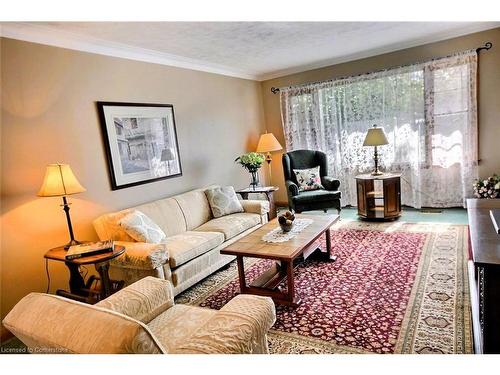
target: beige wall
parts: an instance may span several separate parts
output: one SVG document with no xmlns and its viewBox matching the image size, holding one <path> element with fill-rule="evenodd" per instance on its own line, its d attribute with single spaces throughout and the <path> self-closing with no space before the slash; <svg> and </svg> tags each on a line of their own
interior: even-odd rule
<svg viewBox="0 0 500 375">
<path fill-rule="evenodd" d="M 500 28 L 461 37 L 386 54 L 291 75 L 262 82 L 265 117 L 267 130 L 273 133 L 284 147 L 284 142 L 280 111 L 279 94 L 271 94 L 270 87 L 281 87 L 360 74 L 447 55 L 456 52 L 481 46 L 488 41 L 493 42 L 493 48 L 488 51 L 481 51 L 479 61 L 479 95 L 480 167 L 480 175 L 484 176 L 500 172 L 500 33 Z M 282 203 L 287 201 L 281 164 L 281 155 L 276 153 L 273 158 L 272 167 L 273 173 L 272 183 L 280 187 L 275 198 Z"/>
<path fill-rule="evenodd" d="M 48 249 L 66 243 L 68 238 L 64 213 L 60 206 L 60 198 L 36 198 L 47 164 L 57 162 L 69 163 L 81 183 L 87 188 L 87 192 L 70 197 L 72 217 L 77 239 L 93 240 L 97 238 L 90 222 L 102 213 L 127 207 L 185 191 L 211 183 L 230 184 L 240 187 L 249 184 L 249 175 L 233 161 L 241 153 L 254 149 L 259 135 L 264 129 L 260 84 L 256 82 L 200 72 L 97 55 L 7 39 L 1 42 L 2 114 L 1 184 L 2 192 L 1 287 L 1 315 L 5 315 L 20 298 L 32 291 L 45 291 L 46 283 L 43 255 Z M 183 176 L 116 191 L 111 191 L 95 101 L 114 101 L 174 104 Z M 67 272 L 63 265 L 51 261 L 49 265 L 53 281 L 51 291 L 67 287 Z"/>
</svg>

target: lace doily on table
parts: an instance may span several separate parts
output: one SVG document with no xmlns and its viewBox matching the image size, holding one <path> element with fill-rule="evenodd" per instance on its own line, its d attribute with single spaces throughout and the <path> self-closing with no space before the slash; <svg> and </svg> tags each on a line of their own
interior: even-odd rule
<svg viewBox="0 0 500 375">
<path fill-rule="evenodd" d="M 285 242 L 296 236 L 299 233 L 305 228 L 310 225 L 314 221 L 311 219 L 295 219 L 294 224 L 290 232 L 283 232 L 280 226 L 272 230 L 263 236 L 262 240 L 266 242 L 276 243 Z"/>
</svg>

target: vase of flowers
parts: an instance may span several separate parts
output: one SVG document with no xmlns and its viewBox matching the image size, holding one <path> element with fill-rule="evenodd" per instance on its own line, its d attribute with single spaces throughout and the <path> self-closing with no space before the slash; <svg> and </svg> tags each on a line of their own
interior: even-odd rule
<svg viewBox="0 0 500 375">
<path fill-rule="evenodd" d="M 258 171 L 261 167 L 265 159 L 264 155 L 259 153 L 251 152 L 246 154 L 242 155 L 235 159 L 235 163 L 236 162 L 243 166 L 251 175 L 251 181 L 250 186 L 254 189 L 259 186 L 259 178 Z"/>
<path fill-rule="evenodd" d="M 475 197 L 479 198 L 486 199 L 500 198 L 500 176 L 495 174 L 483 180 L 476 180 L 473 184 L 474 193 Z"/>
</svg>

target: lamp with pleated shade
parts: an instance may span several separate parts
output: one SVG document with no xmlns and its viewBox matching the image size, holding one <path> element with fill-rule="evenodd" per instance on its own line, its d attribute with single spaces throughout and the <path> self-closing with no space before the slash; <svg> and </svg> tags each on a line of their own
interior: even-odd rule
<svg viewBox="0 0 500 375">
<path fill-rule="evenodd" d="M 389 143 L 383 128 L 373 124 L 373 127 L 369 129 L 367 133 L 364 141 L 363 146 L 374 146 L 374 162 L 375 166 L 374 170 L 371 174 L 375 176 L 384 174 L 378 169 L 378 154 L 377 147 L 380 146 L 385 145 Z"/>
<path fill-rule="evenodd" d="M 65 211 L 70 237 L 70 242 L 63 248 L 68 249 L 71 245 L 76 245 L 82 243 L 74 239 L 73 230 L 69 213 L 70 208 L 66 198 L 66 196 L 83 192 L 86 190 L 79 182 L 73 173 L 69 165 L 65 164 L 49 164 L 46 169 L 44 180 L 40 189 L 37 195 L 41 197 L 49 197 L 62 196 L 63 202 L 63 210 Z"/>
<path fill-rule="evenodd" d="M 257 147 L 256 152 L 262 153 L 266 153 L 266 160 L 268 164 L 269 174 L 269 182 L 271 182 L 272 176 L 271 165 L 272 157 L 271 152 L 276 151 L 282 150 L 282 146 L 272 133 L 266 133 L 261 135 Z"/>
</svg>

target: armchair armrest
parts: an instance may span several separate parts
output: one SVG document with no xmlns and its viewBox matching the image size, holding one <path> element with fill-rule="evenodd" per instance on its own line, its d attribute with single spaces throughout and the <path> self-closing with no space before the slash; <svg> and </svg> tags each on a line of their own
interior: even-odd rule
<svg viewBox="0 0 500 375">
<path fill-rule="evenodd" d="M 238 295 L 229 302 L 209 320 L 173 351 L 175 353 L 200 353 L 235 354 L 268 353 L 267 340 L 267 332 L 276 320 L 275 307 L 273 302 L 270 298 L 250 295 Z"/>
<path fill-rule="evenodd" d="M 115 241 L 115 244 L 121 245 L 125 247 L 125 252 L 120 256 L 111 260 L 110 264 L 117 267 L 147 270 L 152 270 L 162 266 L 169 261 L 169 256 L 165 243 L 155 244 L 140 242 L 133 242 Z"/>
<path fill-rule="evenodd" d="M 299 189 L 297 185 L 292 181 L 291 180 L 287 180 L 286 183 L 287 192 L 289 196 L 294 196 L 299 195 Z"/>
<path fill-rule="evenodd" d="M 245 212 L 250 213 L 255 213 L 260 215 L 264 215 L 268 213 L 269 211 L 269 203 L 268 201 L 260 200 L 240 200 L 240 202 Z"/>
<path fill-rule="evenodd" d="M 337 191 L 340 185 L 340 181 L 339 180 L 329 176 L 323 176 L 321 179 L 322 184 L 326 190 L 335 191 Z"/>
<path fill-rule="evenodd" d="M 150 276 L 142 279 L 128 286 L 96 304 L 97 306 L 123 314 L 146 324 L 163 312 L 174 305 L 174 296 L 172 284 L 168 281 Z"/>
</svg>

